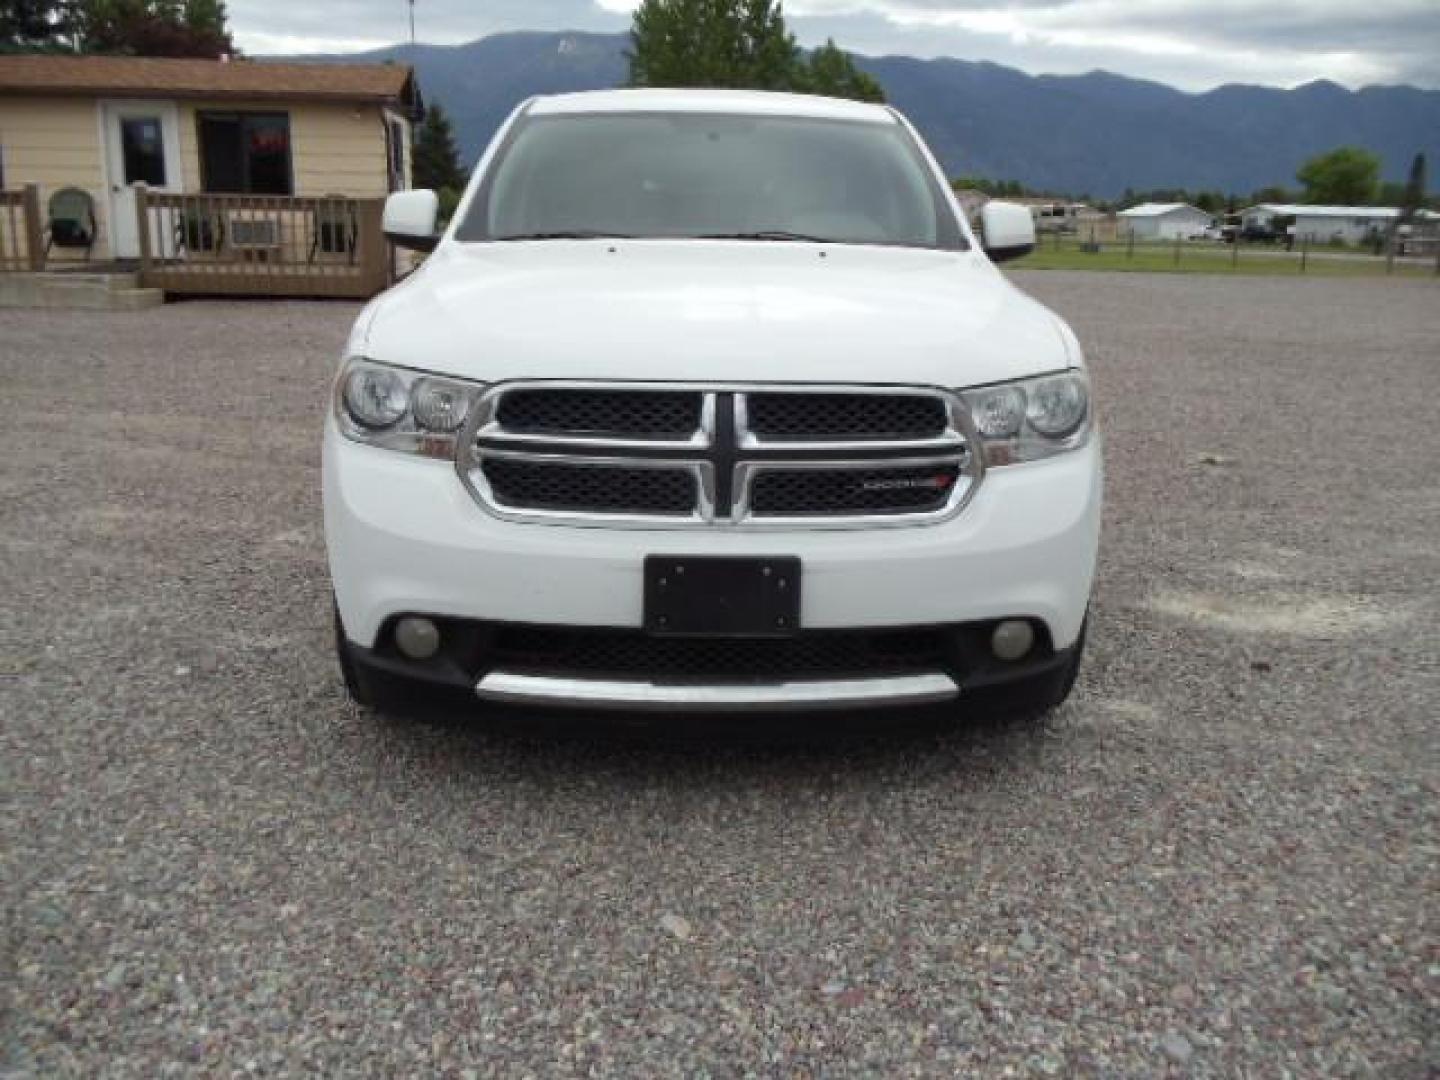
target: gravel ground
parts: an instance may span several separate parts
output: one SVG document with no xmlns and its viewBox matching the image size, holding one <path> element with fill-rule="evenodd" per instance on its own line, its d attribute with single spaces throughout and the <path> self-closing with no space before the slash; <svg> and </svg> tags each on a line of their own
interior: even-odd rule
<svg viewBox="0 0 1440 1080">
<path fill-rule="evenodd" d="M 1088 662 L 1075 700 L 1049 719 L 773 746 L 518 735 L 471 724 L 385 721 L 346 704 L 332 659 L 318 488 L 318 421 L 332 360 L 354 309 L 342 304 L 187 303 L 129 316 L 0 311 L 3 688 L 4 1067 L 3 1075 L 778 1075 L 1433 1076 L 1440 1067 L 1440 937 L 1437 933 L 1440 655 L 1440 304 L 1435 283 L 1038 273 L 1020 283 L 1070 317 L 1091 352 L 1108 436 L 1110 503 Z"/>
</svg>

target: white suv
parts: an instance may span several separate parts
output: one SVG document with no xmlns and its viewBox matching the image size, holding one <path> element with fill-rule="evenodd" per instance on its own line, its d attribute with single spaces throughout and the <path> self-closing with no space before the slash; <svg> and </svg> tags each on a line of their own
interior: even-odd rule
<svg viewBox="0 0 1440 1080">
<path fill-rule="evenodd" d="M 935 162 L 906 120 L 886 107 L 804 96 L 713 90 L 621 90 L 532 99 L 514 112 L 485 153 L 444 235 L 435 236 L 436 198 L 430 191 L 394 194 L 385 208 L 386 234 L 399 245 L 434 251 L 414 274 L 364 308 L 347 343 L 324 436 L 324 506 L 341 667 L 355 699 L 400 710 L 424 695 L 463 702 L 686 712 L 958 703 L 1041 709 L 1065 699 L 1079 666 L 1100 526 L 1102 463 L 1080 347 L 1061 319 L 1011 286 L 992 263 L 1031 249 L 1035 231 L 1025 208 L 992 202 L 982 210 L 978 243 Z"/>
</svg>

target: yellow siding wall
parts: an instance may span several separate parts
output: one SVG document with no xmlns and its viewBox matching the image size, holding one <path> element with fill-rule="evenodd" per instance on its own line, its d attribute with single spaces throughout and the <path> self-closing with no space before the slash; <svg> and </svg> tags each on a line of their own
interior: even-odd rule
<svg viewBox="0 0 1440 1080">
<path fill-rule="evenodd" d="M 108 202 L 105 191 L 96 101 L 88 98 L 0 97 L 0 159 L 3 163 L 5 189 L 14 190 L 29 184 L 39 184 L 42 206 L 57 189 L 70 186 L 86 189 L 95 201 L 100 237 L 94 255 L 102 258 L 108 253 L 104 242 L 108 236 Z M 84 253 L 55 250 L 55 258 L 82 258 Z"/>
<path fill-rule="evenodd" d="M 288 106 L 262 102 L 224 102 L 180 102 L 179 115 L 182 173 L 186 192 L 201 191 L 197 113 L 207 111 L 232 112 L 286 112 L 290 118 L 292 163 L 296 196 L 345 195 L 355 197 L 387 195 L 387 160 L 381 108 L 370 105 L 301 104 Z"/>
<path fill-rule="evenodd" d="M 270 102 L 181 102 L 177 103 L 183 191 L 201 191 L 196 113 L 204 110 L 286 112 L 290 117 L 295 196 L 342 195 L 373 198 L 387 194 L 388 175 L 384 124 L 388 114 L 377 105 L 281 104 Z M 95 198 L 99 232 L 94 258 L 109 257 L 109 200 L 105 186 L 98 103 L 96 98 L 0 96 L 0 158 L 6 190 L 34 183 L 40 186 L 42 205 L 56 189 L 68 186 L 84 188 Z M 54 250 L 54 259 L 80 259 L 84 253 Z"/>
</svg>

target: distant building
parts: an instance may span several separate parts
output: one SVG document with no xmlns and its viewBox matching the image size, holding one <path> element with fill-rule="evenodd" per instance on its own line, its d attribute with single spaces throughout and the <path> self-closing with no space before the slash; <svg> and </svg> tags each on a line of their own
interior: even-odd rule
<svg viewBox="0 0 1440 1080">
<path fill-rule="evenodd" d="M 1075 202 L 1026 200 L 1039 232 L 1056 232 L 1073 233 L 1078 231 L 1082 223 L 1089 224 L 1105 216 L 1087 204 Z"/>
<path fill-rule="evenodd" d="M 1213 216 L 1191 205 L 1182 203 L 1144 203 L 1118 213 L 1121 235 L 1128 234 L 1138 239 L 1165 239 L 1188 238 L 1200 235 L 1212 224 Z"/>
<path fill-rule="evenodd" d="M 1338 240 L 1347 243 L 1363 243 L 1385 235 L 1401 215 L 1401 210 L 1393 207 L 1376 207 L 1265 203 L 1242 210 L 1242 230 L 1248 232 L 1279 231 L 1290 232 L 1297 241 L 1324 243 Z M 1431 211 L 1419 211 L 1417 224 L 1431 226 L 1440 216 Z M 1277 229 L 1277 219 L 1284 223 Z"/>
</svg>

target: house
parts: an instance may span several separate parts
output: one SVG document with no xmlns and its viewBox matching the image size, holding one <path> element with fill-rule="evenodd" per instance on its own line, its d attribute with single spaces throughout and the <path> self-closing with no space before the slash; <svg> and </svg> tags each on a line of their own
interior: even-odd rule
<svg viewBox="0 0 1440 1080">
<path fill-rule="evenodd" d="M 1251 233 L 1276 232 L 1277 219 L 1282 230 L 1293 230 L 1294 240 L 1312 243 L 1366 243 L 1386 235 L 1401 215 L 1401 209 L 1392 207 L 1347 206 L 1265 203 L 1249 207 L 1241 212 L 1242 231 Z M 1426 224 L 1440 216 L 1423 210 L 1417 214 L 1418 224 Z"/>
<path fill-rule="evenodd" d="M 158 255 L 175 260 L 187 255 L 244 255 L 252 262 L 289 260 L 280 235 L 315 262 L 317 236 L 328 240 L 323 252 L 354 255 L 354 235 L 311 223 L 303 236 L 277 215 L 287 207 L 316 220 L 315 196 L 373 200 L 410 185 L 411 124 L 424 108 L 410 67 L 399 65 L 317 65 L 220 60 L 0 54 L 0 190 L 37 185 L 42 207 L 61 188 L 81 188 L 93 198 L 98 229 L 91 249 L 52 251 L 48 261 L 134 259 L 143 254 L 136 200 L 140 189 L 189 223 L 156 222 L 147 240 Z M 213 212 L 202 203 L 187 211 L 171 197 L 215 196 Z M 239 196 L 261 196 L 244 216 Z M 260 220 L 273 210 L 275 223 Z"/>
<path fill-rule="evenodd" d="M 1187 203 L 1144 203 L 1118 213 L 1120 233 L 1131 236 L 1138 240 L 1166 240 L 1191 238 L 1201 234 L 1212 224 L 1213 216 Z"/>
</svg>

